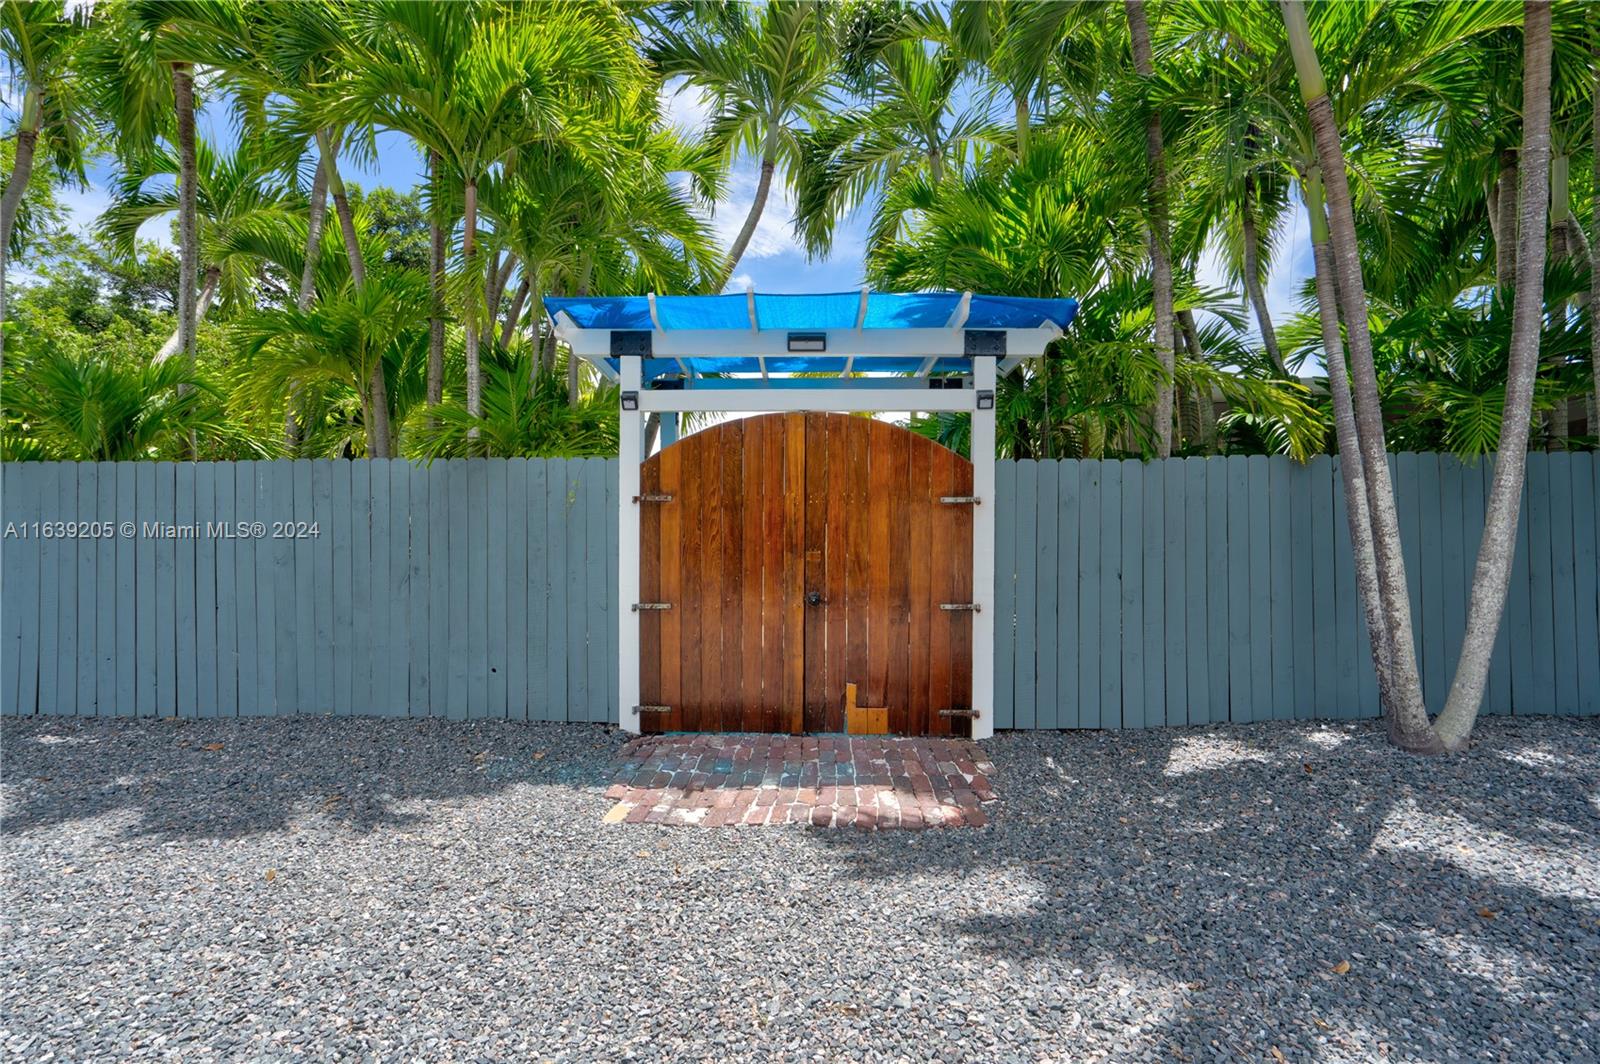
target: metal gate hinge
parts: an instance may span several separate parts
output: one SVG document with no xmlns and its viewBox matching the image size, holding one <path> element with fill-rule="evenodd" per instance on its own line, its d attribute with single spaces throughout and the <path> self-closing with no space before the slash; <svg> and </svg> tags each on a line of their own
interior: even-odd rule
<svg viewBox="0 0 1600 1064">
<path fill-rule="evenodd" d="M 939 502 L 943 504 L 957 505 L 962 504 L 981 505 L 981 497 L 970 495 L 960 496 L 952 495 L 939 497 Z"/>
<path fill-rule="evenodd" d="M 948 717 L 962 717 L 976 719 L 980 716 L 978 711 L 974 709 L 953 708 L 938 710 L 938 715 Z"/>
<path fill-rule="evenodd" d="M 643 494 L 634 496 L 632 500 L 635 504 L 644 503 L 664 503 L 673 501 L 674 496 L 670 494 Z"/>
<path fill-rule="evenodd" d="M 671 712 L 672 707 L 665 705 L 638 705 L 633 707 L 635 714 L 658 713 L 666 713 Z"/>
<path fill-rule="evenodd" d="M 958 612 L 962 611 L 977 612 L 981 612 L 981 605 L 974 603 L 940 603 L 940 609 L 944 611 Z"/>
<path fill-rule="evenodd" d="M 639 602 L 632 604 L 631 608 L 635 612 L 657 610 L 669 610 L 673 607 L 671 603 L 657 602 Z"/>
</svg>

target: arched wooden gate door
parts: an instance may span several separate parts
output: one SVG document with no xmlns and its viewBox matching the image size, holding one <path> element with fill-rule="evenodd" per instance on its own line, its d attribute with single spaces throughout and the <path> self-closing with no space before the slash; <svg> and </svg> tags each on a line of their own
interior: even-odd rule
<svg viewBox="0 0 1600 1064">
<path fill-rule="evenodd" d="M 972 680 L 972 464 L 953 452 L 895 425 L 870 418 L 828 413 L 790 413 L 734 420 L 688 436 L 644 462 L 641 473 L 641 691 L 646 731 L 844 732 L 847 684 L 855 684 L 858 706 L 886 708 L 887 731 L 907 735 L 969 735 Z"/>
</svg>

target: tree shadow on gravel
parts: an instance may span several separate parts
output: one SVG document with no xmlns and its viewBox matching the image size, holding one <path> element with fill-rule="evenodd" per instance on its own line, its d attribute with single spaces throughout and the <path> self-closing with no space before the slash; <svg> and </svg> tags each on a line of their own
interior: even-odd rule
<svg viewBox="0 0 1600 1064">
<path fill-rule="evenodd" d="M 391 720 L 298 717 L 255 720 L 86 720 L 67 718 L 6 719 L 0 725 L 5 796 L 0 834 L 12 835 L 73 821 L 125 813 L 136 814 L 115 830 L 123 837 L 153 836 L 171 839 L 233 839 L 285 829 L 295 818 L 321 813 L 355 834 L 414 824 L 427 818 L 404 807 L 410 802 L 482 798 L 521 784 L 570 786 L 575 792 L 605 787 L 610 759 L 626 738 L 598 726 L 491 721 Z"/>
<path fill-rule="evenodd" d="M 1292 1059 L 1336 1057 L 1581 1059 L 1600 1042 L 1600 740 L 1600 721 L 1485 721 L 1472 754 L 1447 761 L 1412 758 L 1387 747 L 1377 725 L 1279 725 L 1110 733 L 1007 735 L 988 742 L 1001 799 L 986 830 L 930 832 L 916 839 L 835 831 L 814 836 L 846 876 L 876 883 L 880 890 L 934 876 L 988 882 L 981 896 L 1015 900 L 979 909 L 956 900 L 938 918 L 992 959 L 1046 972 L 1085 1021 L 1138 1030 L 1128 1053 L 1154 1047 L 1179 1059 L 1266 1058 L 1274 1047 Z"/>
</svg>

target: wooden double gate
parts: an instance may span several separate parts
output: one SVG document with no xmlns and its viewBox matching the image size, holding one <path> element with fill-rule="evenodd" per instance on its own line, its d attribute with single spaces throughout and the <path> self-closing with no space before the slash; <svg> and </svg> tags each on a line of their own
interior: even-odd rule
<svg viewBox="0 0 1600 1064">
<path fill-rule="evenodd" d="M 844 732 L 846 685 L 854 684 L 859 706 L 886 708 L 887 731 L 911 736 L 970 733 L 972 612 L 972 465 L 957 454 L 900 427 L 870 418 L 828 413 L 790 413 L 729 421 L 689 436 L 646 461 L 641 472 L 641 691 L 646 731 Z"/>
</svg>

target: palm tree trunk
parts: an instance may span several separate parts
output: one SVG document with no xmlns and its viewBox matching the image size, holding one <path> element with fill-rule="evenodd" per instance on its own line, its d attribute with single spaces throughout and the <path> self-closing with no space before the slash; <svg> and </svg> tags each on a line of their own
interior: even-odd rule
<svg viewBox="0 0 1600 1064">
<path fill-rule="evenodd" d="M 1352 544 L 1357 588 L 1370 638 L 1370 645 L 1376 676 L 1383 677 L 1389 674 L 1390 649 L 1381 611 L 1381 600 L 1361 450 L 1339 322 L 1334 262 L 1323 198 L 1320 168 L 1313 164 L 1302 177 L 1301 185 L 1310 224 L 1318 309 L 1338 450 L 1349 537 Z M 1385 706 L 1386 720 L 1394 720 Z"/>
<path fill-rule="evenodd" d="M 210 266 L 206 271 L 200 296 L 195 309 L 196 321 L 203 319 L 213 303 L 219 287 L 221 269 L 216 266 Z M 181 331 L 175 330 L 153 357 L 152 362 L 161 363 L 180 351 L 182 342 Z"/>
<path fill-rule="evenodd" d="M 321 242 L 325 223 L 328 185 L 327 170 L 319 144 L 318 163 L 310 194 L 308 210 L 308 232 L 305 256 L 296 307 L 303 312 L 309 308 L 315 296 L 315 275 L 320 260 Z M 298 385 L 292 385 L 290 391 L 285 418 L 284 442 L 286 447 L 292 454 L 300 443 L 300 428 L 297 422 L 296 411 L 301 390 Z"/>
<path fill-rule="evenodd" d="M 718 289 L 726 285 L 747 248 L 760 218 L 769 195 L 776 164 L 774 159 L 769 156 L 762 159 L 755 196 L 745 221 L 732 245 L 718 281 Z"/>
<path fill-rule="evenodd" d="M 1550 153 L 1551 11 L 1549 0 L 1526 0 L 1524 7 L 1524 63 L 1517 268 L 1506 394 L 1496 463 L 1475 570 L 1461 655 L 1447 701 L 1435 727 L 1449 749 L 1464 749 L 1480 707 L 1509 582 L 1524 475 L 1543 312 L 1543 289 Z"/>
<path fill-rule="evenodd" d="M 1287 376 L 1287 371 L 1271 318 L 1260 277 L 1259 238 L 1254 211 L 1253 182 L 1246 178 L 1241 215 L 1244 284 L 1256 316 L 1263 343 L 1272 364 L 1280 375 Z"/>
<path fill-rule="evenodd" d="M 1173 278 L 1168 252 L 1166 171 L 1160 114 L 1150 107 L 1146 120 L 1146 150 L 1151 172 L 1148 190 L 1148 238 L 1151 263 L 1154 309 L 1153 344 L 1166 376 L 1158 392 L 1154 412 L 1159 457 L 1170 457 L 1172 446 L 1174 348 L 1173 343 Z M 1130 31 L 1135 72 L 1147 84 L 1154 76 L 1152 50 L 1143 0 L 1124 0 Z"/>
<path fill-rule="evenodd" d="M 1017 157 L 1019 162 L 1025 161 L 1027 157 L 1031 124 L 1031 117 L 1027 94 L 1019 92 L 1014 95 L 1014 118 L 1017 146 Z"/>
<path fill-rule="evenodd" d="M 317 134 L 327 170 L 328 182 L 350 267 L 352 283 L 358 292 L 364 289 L 366 280 L 363 255 L 345 187 L 338 171 L 336 156 L 330 136 L 324 131 Z M 367 437 L 369 457 L 388 458 L 392 453 L 390 415 L 383 364 L 380 356 L 371 370 L 368 383 Z"/>
<path fill-rule="evenodd" d="M 476 308 L 477 298 L 472 289 L 471 279 L 481 278 L 476 240 L 477 206 L 477 184 L 475 179 L 467 179 L 465 187 L 463 253 L 468 281 L 464 315 L 466 359 L 467 410 L 470 416 L 480 417 L 482 410 L 482 378 Z M 475 426 L 469 430 L 469 437 L 476 439 L 480 433 Z"/>
<path fill-rule="evenodd" d="M 176 110 L 177 142 L 180 160 L 180 171 L 178 180 L 180 259 L 178 314 L 179 349 L 187 359 L 193 360 L 196 323 L 196 296 L 198 267 L 197 200 L 197 170 L 192 66 L 186 63 L 174 63 L 171 68 Z"/>
<path fill-rule="evenodd" d="M 1496 288 L 1503 293 L 1512 283 L 1516 275 L 1517 221 L 1517 155 L 1515 149 L 1507 148 L 1500 153 L 1500 168 L 1497 183 L 1497 205 L 1499 216 L 1496 250 Z"/>
<path fill-rule="evenodd" d="M 1591 364 L 1593 388 L 1590 398 L 1588 433 L 1592 436 L 1600 435 L 1600 260 L 1596 260 L 1595 249 L 1600 248 L 1600 195 L 1594 195 L 1592 204 L 1591 231 L 1588 252 L 1591 270 L 1590 296 L 1588 309 L 1591 331 Z M 1592 144 L 1600 146 L 1600 42 L 1593 49 L 1595 80 L 1593 91 Z M 1600 189 L 1600 147 L 1593 151 L 1593 189 Z"/>
<path fill-rule="evenodd" d="M 433 192 L 433 201 L 430 212 L 430 250 L 429 273 L 430 306 L 426 393 L 426 404 L 430 409 L 442 402 L 444 341 L 444 299 L 446 247 L 446 233 L 438 218 L 440 185 L 439 177 L 440 161 L 439 153 L 429 150 L 429 179 Z"/>
<path fill-rule="evenodd" d="M 1386 639 L 1388 669 L 1378 674 L 1379 692 L 1389 719 L 1390 738 L 1403 749 L 1436 754 L 1444 750 L 1429 722 L 1416 662 L 1407 586 L 1394 497 L 1388 469 L 1382 410 L 1378 392 L 1367 318 L 1366 292 L 1360 260 L 1350 191 L 1338 129 L 1309 30 L 1303 0 L 1281 0 L 1289 40 L 1322 171 L 1336 278 L 1336 292 L 1346 329 L 1360 460 L 1363 467 L 1378 580 L 1382 635 L 1371 633 L 1373 640 Z M 1374 661 L 1380 657 L 1380 647 L 1374 647 Z"/>
<path fill-rule="evenodd" d="M 500 345 L 508 349 L 515 334 L 515 327 L 521 318 L 524 306 L 531 289 L 531 282 L 529 277 L 525 274 L 514 297 L 503 324 L 500 336 Z"/>
<path fill-rule="evenodd" d="M 9 256 L 9 244 L 17 213 L 31 176 L 42 113 L 43 97 L 42 90 L 37 87 L 30 87 L 25 94 L 19 122 L 13 168 L 0 199 L 0 259 Z"/>
</svg>

